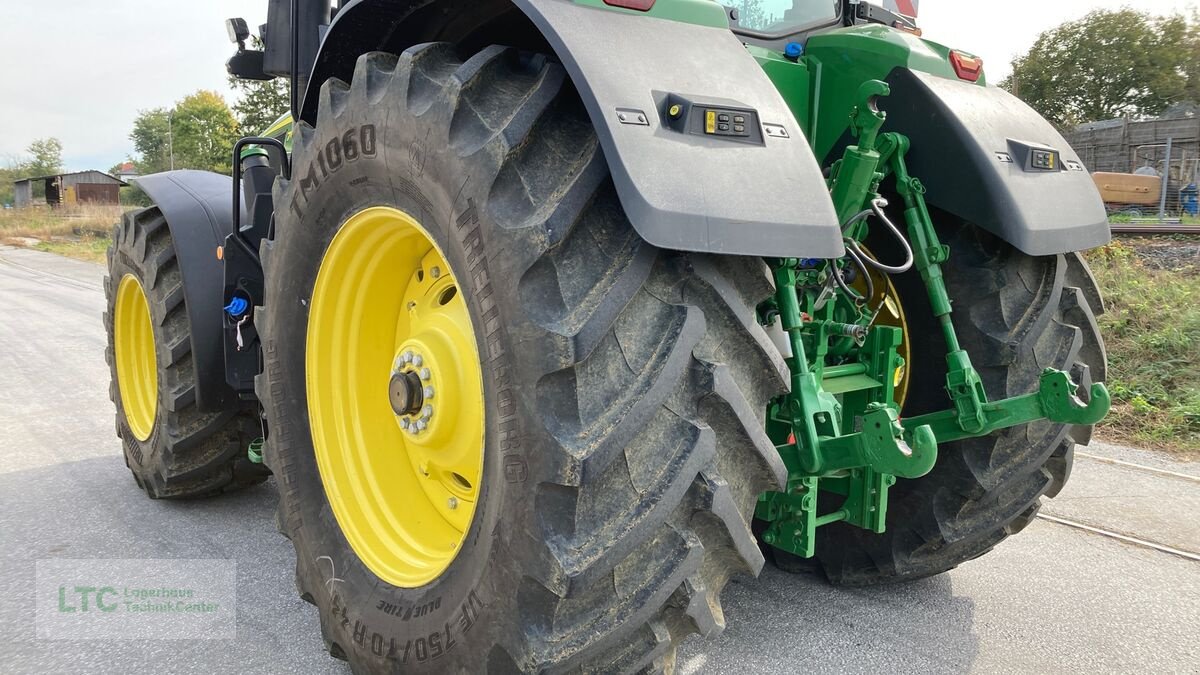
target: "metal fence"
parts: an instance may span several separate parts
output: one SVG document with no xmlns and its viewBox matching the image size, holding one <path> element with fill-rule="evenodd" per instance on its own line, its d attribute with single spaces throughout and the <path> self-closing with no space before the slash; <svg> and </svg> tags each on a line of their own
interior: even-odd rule
<svg viewBox="0 0 1200 675">
<path fill-rule="evenodd" d="M 1159 175 L 1168 174 L 1166 211 L 1177 215 L 1181 209 L 1181 189 L 1200 180 L 1200 117 L 1135 121 L 1120 119 L 1082 125 L 1064 135 L 1089 171 L 1132 173 L 1145 167 L 1153 168 Z M 1168 162 L 1167 143 L 1170 142 L 1170 157 Z"/>
</svg>

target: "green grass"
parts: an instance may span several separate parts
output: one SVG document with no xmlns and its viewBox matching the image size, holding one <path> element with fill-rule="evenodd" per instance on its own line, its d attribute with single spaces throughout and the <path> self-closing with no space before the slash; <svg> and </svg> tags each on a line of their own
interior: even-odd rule
<svg viewBox="0 0 1200 675">
<path fill-rule="evenodd" d="M 111 240 L 107 237 L 100 237 L 87 236 L 76 239 L 57 239 L 40 242 L 33 247 L 37 250 L 95 263 L 103 264 L 106 260 L 106 252 Z"/>
<path fill-rule="evenodd" d="M 1187 264 L 1168 269 L 1152 269 L 1141 262 L 1136 248 L 1120 240 L 1086 255 L 1106 299 L 1107 313 L 1099 319 L 1109 354 L 1108 385 L 1114 400 L 1113 410 L 1100 427 L 1101 436 L 1123 442 L 1192 454 L 1200 453 L 1200 363 L 1195 352 L 1200 343 L 1200 270 Z"/>
<path fill-rule="evenodd" d="M 1129 224 L 1133 223 L 1134 219 L 1130 214 L 1124 213 L 1113 213 L 1108 216 L 1108 222 L 1111 224 Z M 1139 223 L 1148 224 L 1147 221 L 1157 218 L 1157 207 L 1144 207 L 1140 209 L 1142 214 L 1138 219 Z M 1185 213 L 1178 216 L 1168 214 L 1168 217 L 1179 217 L 1180 224 L 1189 225 L 1195 225 L 1200 224 L 1200 217 L 1190 215 Z"/>
</svg>

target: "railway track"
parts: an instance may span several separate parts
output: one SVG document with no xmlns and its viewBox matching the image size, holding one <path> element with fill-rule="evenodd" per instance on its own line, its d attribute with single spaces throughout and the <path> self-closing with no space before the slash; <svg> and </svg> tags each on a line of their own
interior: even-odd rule
<svg viewBox="0 0 1200 675">
<path fill-rule="evenodd" d="M 1200 563 L 1200 552 L 1182 549 L 1129 534 L 1110 530 L 1103 527 L 1040 512 L 1036 517 L 1048 522 L 1082 531 L 1091 534 L 1115 540 L 1141 548 L 1145 548 Z M 1083 452 L 1076 452 L 1076 458 L 1103 463 L 1143 472 L 1174 480 L 1180 480 L 1200 484 L 1200 476 L 1192 474 L 1171 471 L 1160 468 Z M 1200 234 L 1200 227 L 1194 229 Z"/>
<path fill-rule="evenodd" d="M 1038 513 L 1037 518 L 1053 523 L 1069 527 L 1143 548 L 1154 550 L 1196 562 L 1200 562 L 1200 553 L 1183 550 L 1166 545 L 1079 522 L 1046 514 Z"/>
</svg>

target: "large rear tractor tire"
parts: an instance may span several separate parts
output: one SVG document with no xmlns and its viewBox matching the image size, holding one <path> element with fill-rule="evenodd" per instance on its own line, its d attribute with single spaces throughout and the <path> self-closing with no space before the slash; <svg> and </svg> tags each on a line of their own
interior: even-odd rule
<svg viewBox="0 0 1200 675">
<path fill-rule="evenodd" d="M 335 79 L 323 83 L 316 127 L 297 126 L 293 179 L 277 185 L 278 220 L 274 237 L 263 244 L 267 303 L 259 311 L 266 365 L 258 384 L 271 429 L 264 456 L 280 482 L 279 524 L 295 546 L 298 591 L 318 608 L 326 647 L 359 672 L 628 672 L 673 670 L 675 647 L 689 634 L 715 635 L 725 625 L 718 596 L 731 574 L 757 574 L 764 560 L 748 525 L 759 493 L 780 486 L 785 471 L 763 428 L 767 402 L 786 388 L 786 366 L 754 318 L 754 307 L 772 292 L 763 262 L 659 251 L 639 238 L 623 213 L 589 117 L 561 67 L 540 57 L 492 46 L 463 62 L 452 45 L 427 43 L 395 56 L 374 52 L 359 58 L 351 85 Z"/>
<path fill-rule="evenodd" d="M 899 480 L 890 492 L 887 533 L 880 535 L 840 524 L 820 529 L 816 557 L 828 578 L 836 584 L 861 585 L 923 578 L 943 572 L 990 551 L 996 544 L 1027 526 L 1038 513 L 1042 497 L 1057 496 L 1070 474 L 1075 444 L 1090 441 L 1091 427 L 1061 425 L 1043 421 L 1002 430 L 988 436 L 939 445 L 939 461 L 931 473 L 917 480 Z M 938 213 L 940 237 L 951 249 L 950 261 L 943 265 L 959 340 L 980 373 L 990 401 L 1036 391 L 1040 372 L 1048 366 L 1070 372 L 1085 397 L 1089 384 L 1105 380 L 1106 355 L 1095 317 L 1104 310 L 1097 284 L 1079 253 L 1030 257 L 982 229 Z M 901 414 L 911 416 L 950 407 L 945 388 L 945 347 L 918 274 L 913 271 L 893 279 L 905 310 L 911 342 L 908 395 Z M 799 561 L 781 553 L 775 557 L 786 569 Z M 871 243 L 876 250 L 887 249 L 886 237 Z M 896 260 L 899 252 L 889 250 L 885 259 Z"/>
<path fill-rule="evenodd" d="M 269 474 L 263 466 L 249 462 L 245 454 L 251 441 L 261 434 L 261 424 L 253 412 L 233 410 L 219 413 L 200 413 L 195 406 L 195 376 L 192 359 L 190 323 L 184 300 L 183 280 L 167 222 L 157 207 L 126 213 L 121 224 L 115 227 L 107 255 L 109 270 L 105 282 L 107 309 L 104 319 L 108 339 L 106 358 L 111 370 L 110 396 L 116 408 L 116 433 L 122 441 L 125 459 L 139 487 L 151 498 L 184 498 L 208 496 L 264 482 Z"/>
</svg>

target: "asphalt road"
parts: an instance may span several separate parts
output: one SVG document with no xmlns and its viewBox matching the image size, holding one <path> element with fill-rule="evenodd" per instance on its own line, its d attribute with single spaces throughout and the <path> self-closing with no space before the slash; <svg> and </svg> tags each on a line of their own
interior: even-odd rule
<svg viewBox="0 0 1200 675">
<path fill-rule="evenodd" d="M 274 485 L 196 503 L 151 502 L 132 484 L 114 434 L 102 326 L 102 270 L 96 266 L 36 252 L 0 247 L 0 672 L 345 673 L 347 668 L 322 653 L 314 608 L 298 600 L 292 587 L 292 550 L 273 526 Z M 760 579 L 734 582 L 724 594 L 727 630 L 715 642 L 688 641 L 678 659 L 681 673 L 887 672 L 891 673 L 1030 672 L 1043 673 L 1200 672 L 1200 563 L 1039 520 L 991 554 L 940 577 L 901 586 L 861 590 L 835 590 L 816 577 L 787 575 L 768 566 Z M 36 638 L 33 593 L 36 560 L 56 558 L 220 558 L 237 560 L 237 640 L 56 641 Z M 1080 457 L 1068 488 L 1045 512 L 1200 553 L 1200 482 L 1158 474 Z M 1200 466 L 1177 463 L 1159 455 L 1099 444 L 1088 453 L 1200 476 Z"/>
</svg>

